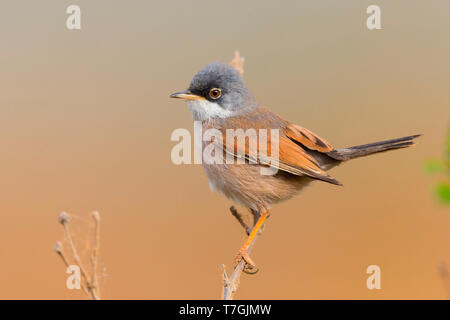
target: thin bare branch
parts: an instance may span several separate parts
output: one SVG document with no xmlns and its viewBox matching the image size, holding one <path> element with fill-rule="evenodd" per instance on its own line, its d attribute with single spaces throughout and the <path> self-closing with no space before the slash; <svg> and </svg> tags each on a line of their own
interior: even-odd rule
<svg viewBox="0 0 450 320">
<path fill-rule="evenodd" d="M 62 260 L 66 267 L 66 268 L 69 267 L 70 264 L 63 250 L 63 247 L 61 242 L 59 241 L 58 240 L 54 246 L 54 249 L 55 251 Z M 80 284 L 81 288 L 86 295 L 89 295 L 88 291 L 83 283 Z"/>
<path fill-rule="evenodd" d="M 222 296 L 223 300 L 233 300 L 233 294 L 236 292 L 240 282 L 240 277 L 243 271 L 244 272 L 251 274 L 257 273 L 257 269 L 253 271 L 249 270 L 245 271 L 246 266 L 246 262 L 242 259 L 235 267 L 233 271 L 229 277 L 227 273 L 226 274 L 225 265 L 222 265 L 223 271 L 223 292 Z M 242 217 L 233 206 L 229 209 L 247 233 L 248 228 L 249 229 L 247 225 L 243 222 Z M 257 237 L 255 237 L 249 247 L 247 252 L 250 254 L 254 245 L 255 241 Z M 260 235 L 259 231 L 257 235 Z"/>
<path fill-rule="evenodd" d="M 222 298 L 225 300 L 231 300 L 239 285 L 240 279 L 242 272 L 251 273 L 255 273 L 259 270 L 246 270 L 246 262 L 242 259 L 235 267 L 233 271 L 229 277 L 226 271 L 225 266 L 226 265 L 222 265 L 223 273 L 223 294 Z M 248 235 L 250 234 L 252 229 L 255 225 L 258 217 L 256 212 L 253 212 L 254 220 L 253 227 L 251 228 L 243 221 L 242 215 L 238 213 L 238 212 L 233 205 L 230 209 L 232 214 L 243 228 Z M 245 59 L 241 57 L 239 52 L 237 49 L 233 59 L 230 63 L 242 76 L 244 72 L 244 63 Z M 248 254 L 251 252 L 257 237 L 255 237 L 247 250 Z M 259 230 L 257 234 L 260 235 L 262 230 Z"/>
<path fill-rule="evenodd" d="M 96 211 L 92 212 L 92 217 L 94 221 L 94 230 L 95 228 L 94 234 L 93 247 L 91 256 L 92 272 L 92 285 L 95 289 L 96 290 L 98 295 L 100 295 L 98 284 L 97 266 L 98 264 L 98 256 L 100 241 L 100 217 L 99 212 Z"/>
<path fill-rule="evenodd" d="M 66 267 L 68 267 L 70 264 L 67 259 L 63 250 L 63 247 L 61 242 L 59 241 L 58 240 L 54 246 L 54 249 L 55 251 L 62 260 Z"/>
<path fill-rule="evenodd" d="M 247 235 L 249 235 L 251 231 L 251 228 L 247 225 L 243 219 L 242 215 L 238 212 L 234 206 L 232 206 L 231 205 L 230 210 L 233 216 L 237 219 L 240 224 L 244 229 L 246 231 Z"/>
<path fill-rule="evenodd" d="M 96 273 L 97 265 L 97 260 L 99 245 L 99 222 L 100 220 L 98 212 L 92 214 L 95 226 L 95 236 L 93 250 L 91 257 L 92 268 L 93 272 L 91 277 L 87 272 L 79 256 L 75 245 L 72 236 L 69 226 L 69 223 L 71 219 L 70 215 L 63 211 L 59 216 L 58 219 L 64 228 L 65 236 L 69 245 L 74 262 L 80 269 L 81 275 L 84 280 L 84 290 L 92 300 L 99 300 L 100 298 L 98 291 L 97 277 Z M 66 266 L 69 266 L 69 262 L 62 248 L 62 244 L 58 241 L 54 248 L 56 252 L 62 259 Z"/>
<path fill-rule="evenodd" d="M 239 51 L 237 50 L 236 49 L 235 54 L 233 59 L 230 63 L 241 75 L 242 76 L 244 72 L 244 61 L 245 61 L 244 57 L 241 57 Z"/>
<path fill-rule="evenodd" d="M 67 238 L 71 252 L 76 264 L 80 267 L 81 275 L 86 278 L 86 282 L 90 283 L 90 278 L 85 269 L 78 254 L 74 243 L 72 237 L 69 226 L 69 222 L 71 218 L 66 212 L 62 212 L 59 217 L 59 221 L 63 226 L 65 233 L 65 237 Z"/>
</svg>

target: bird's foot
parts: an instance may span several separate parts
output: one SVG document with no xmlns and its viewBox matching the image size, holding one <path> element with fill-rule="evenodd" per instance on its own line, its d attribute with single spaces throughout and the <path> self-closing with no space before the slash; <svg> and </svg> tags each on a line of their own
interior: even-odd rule
<svg viewBox="0 0 450 320">
<path fill-rule="evenodd" d="M 236 256 L 234 260 L 235 264 L 235 266 L 239 264 L 242 260 L 243 262 L 244 260 L 245 264 L 243 271 L 248 274 L 254 274 L 258 272 L 259 270 L 248 254 L 248 249 L 244 248 L 241 248 Z"/>
</svg>

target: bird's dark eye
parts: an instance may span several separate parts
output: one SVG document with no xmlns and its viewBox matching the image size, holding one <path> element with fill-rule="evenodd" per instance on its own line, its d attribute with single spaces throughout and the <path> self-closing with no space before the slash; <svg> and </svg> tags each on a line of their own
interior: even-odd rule
<svg viewBox="0 0 450 320">
<path fill-rule="evenodd" d="M 221 89 L 217 88 L 212 88 L 209 92 L 209 96 L 213 99 L 217 99 L 221 96 L 222 92 L 221 94 Z"/>
</svg>

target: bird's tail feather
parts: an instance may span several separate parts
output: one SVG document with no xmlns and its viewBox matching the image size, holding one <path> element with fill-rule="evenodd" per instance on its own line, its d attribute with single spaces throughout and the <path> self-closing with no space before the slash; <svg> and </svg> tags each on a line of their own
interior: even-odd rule
<svg viewBox="0 0 450 320">
<path fill-rule="evenodd" d="M 422 135 L 418 134 L 419 135 L 414 135 L 400 138 L 382 141 L 377 142 L 368 144 L 355 146 L 347 148 L 336 149 L 326 154 L 337 160 L 341 160 L 342 161 L 369 155 L 375 153 L 396 149 L 412 146 L 414 145 L 414 141 L 412 140 Z"/>
</svg>

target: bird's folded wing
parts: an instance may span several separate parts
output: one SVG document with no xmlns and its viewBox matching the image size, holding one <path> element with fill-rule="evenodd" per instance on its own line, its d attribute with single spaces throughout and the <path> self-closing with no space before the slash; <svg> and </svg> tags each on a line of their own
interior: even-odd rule
<svg viewBox="0 0 450 320">
<path fill-rule="evenodd" d="M 278 155 L 271 155 L 272 143 L 270 133 L 267 134 L 267 144 L 263 147 L 267 152 L 260 152 L 260 147 L 256 142 L 256 150 L 253 150 L 250 139 L 245 139 L 245 143 L 239 143 L 234 139 L 227 143 L 225 130 L 222 130 L 223 141 L 214 142 L 227 153 L 239 158 L 243 158 L 251 162 L 274 167 L 280 170 L 296 175 L 305 175 L 334 184 L 340 185 L 340 183 L 321 169 L 319 163 L 298 144 L 294 142 L 294 140 L 310 149 L 322 152 L 326 152 L 333 149 L 327 142 L 307 130 L 297 126 L 294 125 L 286 130 L 286 136 L 279 134 Z"/>
<path fill-rule="evenodd" d="M 301 144 L 311 150 L 315 150 L 324 153 L 329 152 L 335 149 L 325 140 L 307 129 L 294 124 L 287 125 L 285 133 L 291 139 Z"/>
</svg>

